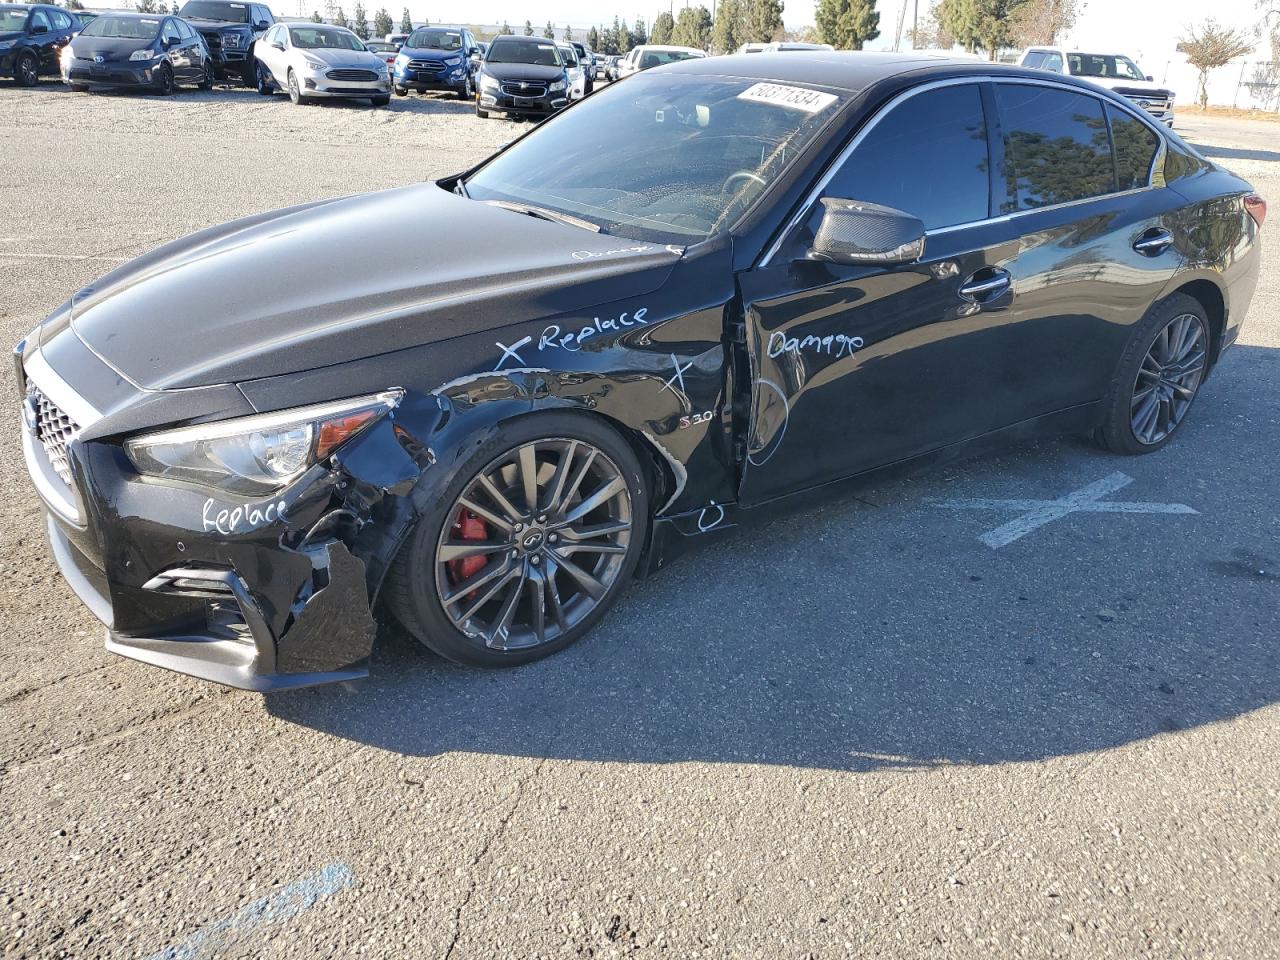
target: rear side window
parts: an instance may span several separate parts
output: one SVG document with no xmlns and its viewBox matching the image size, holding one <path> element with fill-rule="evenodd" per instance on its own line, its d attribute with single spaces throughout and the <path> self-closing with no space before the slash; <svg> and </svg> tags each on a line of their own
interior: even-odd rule
<svg viewBox="0 0 1280 960">
<path fill-rule="evenodd" d="M 167 20 L 164 22 L 162 39 L 167 42 L 179 42 L 181 38 L 175 21 L 171 20 Z"/>
<path fill-rule="evenodd" d="M 1004 140 L 1004 158 L 1001 171 L 1009 195 L 1002 205 L 1004 212 L 1032 209 L 1104 195 L 1115 191 L 1115 175 L 1107 127 L 1101 102 L 1093 97 L 1051 87 L 1002 83 L 994 85 L 1000 113 Z"/>
<path fill-rule="evenodd" d="M 892 109 L 874 125 L 833 178 L 825 193 L 832 196 L 886 205 L 914 215 L 929 229 L 986 219 L 989 215 L 990 176 L 984 112 L 978 85 L 968 84 L 942 87 L 914 95 Z"/>
<path fill-rule="evenodd" d="M 1158 135 L 1141 121 L 1123 111 L 1107 105 L 1106 110 L 1111 126 L 1118 180 L 1117 186 L 1120 191 L 1142 188 L 1150 185 L 1154 162 L 1160 143 Z"/>
<path fill-rule="evenodd" d="M 56 29 L 61 30 L 70 28 L 72 24 L 69 16 L 59 11 L 52 11 L 50 15 Z"/>
</svg>

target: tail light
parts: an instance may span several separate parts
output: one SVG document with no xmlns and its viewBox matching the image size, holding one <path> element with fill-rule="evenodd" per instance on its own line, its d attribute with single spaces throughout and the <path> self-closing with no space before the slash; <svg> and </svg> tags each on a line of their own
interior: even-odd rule
<svg viewBox="0 0 1280 960">
<path fill-rule="evenodd" d="M 1243 202 L 1246 211 L 1254 221 L 1259 228 L 1263 225 L 1267 212 L 1267 202 L 1260 196 L 1256 194 L 1245 196 Z"/>
</svg>

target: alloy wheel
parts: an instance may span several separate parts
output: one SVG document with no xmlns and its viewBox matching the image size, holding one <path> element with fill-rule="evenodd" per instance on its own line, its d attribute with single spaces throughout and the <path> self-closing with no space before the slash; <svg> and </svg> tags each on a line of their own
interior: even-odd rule
<svg viewBox="0 0 1280 960">
<path fill-rule="evenodd" d="M 1136 375 L 1130 407 L 1132 432 L 1139 442 L 1148 445 L 1160 443 L 1176 429 L 1190 407 L 1202 380 L 1207 359 L 1207 338 L 1203 320 L 1194 314 L 1186 313 L 1174 317 L 1156 336 L 1149 348 Z"/>
<path fill-rule="evenodd" d="M 38 67 L 35 58 L 28 54 L 20 57 L 16 66 L 17 76 L 20 84 L 24 86 L 30 86 L 35 85 L 38 81 Z"/>
<path fill-rule="evenodd" d="M 627 483 L 616 464 L 599 448 L 577 439 L 551 438 L 526 442 L 488 463 L 465 488 L 448 512 L 434 555 L 436 586 L 442 608 L 457 630 L 495 650 L 527 649 L 551 643 L 582 621 L 606 598 L 625 565 L 632 538 L 632 502 Z"/>
</svg>

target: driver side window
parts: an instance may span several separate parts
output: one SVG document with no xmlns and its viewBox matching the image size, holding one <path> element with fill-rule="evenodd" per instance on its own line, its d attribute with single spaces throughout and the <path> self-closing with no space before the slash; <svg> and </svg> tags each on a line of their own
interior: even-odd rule
<svg viewBox="0 0 1280 960">
<path fill-rule="evenodd" d="M 823 191 L 824 196 L 864 201 L 894 208 L 921 219 L 927 231 L 987 219 L 990 214 L 990 166 L 984 110 L 978 84 L 964 84 L 940 87 L 915 94 L 878 117 Z M 809 226 L 812 237 L 822 213 L 818 204 Z"/>
</svg>

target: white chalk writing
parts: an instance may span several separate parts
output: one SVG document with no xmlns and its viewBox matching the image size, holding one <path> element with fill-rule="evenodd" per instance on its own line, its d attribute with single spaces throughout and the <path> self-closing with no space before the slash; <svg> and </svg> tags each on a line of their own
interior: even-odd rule
<svg viewBox="0 0 1280 960">
<path fill-rule="evenodd" d="M 767 350 L 769 358 L 776 358 L 787 352 L 799 357 L 804 351 L 840 357 L 853 354 L 865 345 L 862 337 L 850 337 L 843 334 L 828 335 L 821 337 L 810 335 L 800 338 L 787 336 L 783 331 L 774 331 L 769 338 Z"/>
<path fill-rule="evenodd" d="M 219 509 L 215 501 L 211 498 L 205 501 L 202 510 L 202 520 L 203 530 L 207 532 L 213 530 L 222 535 L 231 535 L 238 532 L 251 530 L 283 519 L 286 504 L 283 500 L 265 504 L 257 504 L 245 503 Z"/>
</svg>

